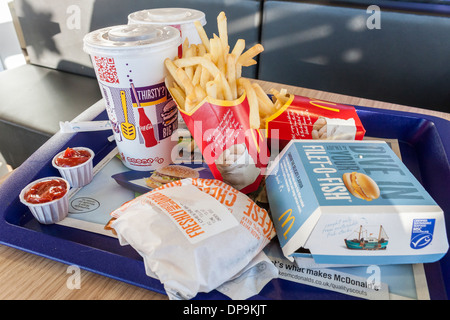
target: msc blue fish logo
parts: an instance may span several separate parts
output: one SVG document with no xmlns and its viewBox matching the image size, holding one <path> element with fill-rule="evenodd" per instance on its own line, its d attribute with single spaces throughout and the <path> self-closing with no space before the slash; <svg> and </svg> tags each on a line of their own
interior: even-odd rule
<svg viewBox="0 0 450 320">
<path fill-rule="evenodd" d="M 427 246 L 431 243 L 433 238 L 432 234 L 426 233 L 422 233 L 424 234 L 419 234 L 412 238 L 410 243 L 410 247 L 414 249 L 421 249 Z"/>
</svg>

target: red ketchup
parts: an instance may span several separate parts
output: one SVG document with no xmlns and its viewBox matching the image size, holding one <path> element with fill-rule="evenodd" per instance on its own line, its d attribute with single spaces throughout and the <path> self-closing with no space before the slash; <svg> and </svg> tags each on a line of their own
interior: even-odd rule
<svg viewBox="0 0 450 320">
<path fill-rule="evenodd" d="M 67 192 L 67 185 L 65 181 L 61 179 L 51 179 L 38 182 L 32 186 L 29 190 L 24 193 L 24 198 L 26 202 L 34 204 L 50 202 L 51 201 L 62 198 Z"/>
<path fill-rule="evenodd" d="M 86 150 L 78 149 L 80 150 L 69 148 L 67 148 L 62 154 L 55 159 L 55 163 L 57 166 L 64 167 L 72 167 L 77 166 L 89 160 L 91 156 L 90 152 Z"/>
</svg>

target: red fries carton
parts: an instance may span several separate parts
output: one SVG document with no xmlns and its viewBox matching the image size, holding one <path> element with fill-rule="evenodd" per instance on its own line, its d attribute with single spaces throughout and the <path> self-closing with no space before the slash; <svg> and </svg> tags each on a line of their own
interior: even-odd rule
<svg viewBox="0 0 450 320">
<path fill-rule="evenodd" d="M 267 139 L 260 129 L 251 129 L 249 115 L 250 109 L 246 94 L 237 99 L 232 101 L 219 100 L 207 97 L 189 112 L 179 108 L 180 113 L 195 141 L 202 153 L 204 159 L 216 179 L 223 181 L 244 193 L 249 193 L 258 189 L 268 163 L 270 155 L 267 146 Z"/>
<path fill-rule="evenodd" d="M 289 100 L 275 113 L 266 119 L 266 133 L 269 139 L 278 138 L 280 147 L 283 148 L 290 140 L 297 139 L 347 140 L 362 140 L 365 134 L 365 130 L 353 106 L 324 101 L 291 94 Z"/>
</svg>

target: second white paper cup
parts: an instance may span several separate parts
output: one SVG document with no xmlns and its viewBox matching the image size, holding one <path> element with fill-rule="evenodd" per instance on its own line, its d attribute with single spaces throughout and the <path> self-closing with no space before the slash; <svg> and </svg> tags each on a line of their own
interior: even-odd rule
<svg viewBox="0 0 450 320">
<path fill-rule="evenodd" d="M 206 22 L 205 14 L 201 11 L 188 8 L 158 8 L 156 9 L 150 9 L 134 12 L 128 15 L 128 24 L 146 24 L 159 25 L 161 26 L 166 25 L 174 27 L 180 30 L 183 43 L 186 38 L 189 40 L 189 44 L 201 44 L 202 42 L 193 22 L 198 21 L 204 26 Z"/>
</svg>

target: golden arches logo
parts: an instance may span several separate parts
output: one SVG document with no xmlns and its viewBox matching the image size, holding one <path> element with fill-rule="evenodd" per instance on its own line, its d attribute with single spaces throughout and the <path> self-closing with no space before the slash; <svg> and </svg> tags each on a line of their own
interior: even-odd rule
<svg viewBox="0 0 450 320">
<path fill-rule="evenodd" d="M 326 106 L 319 104 L 320 103 L 328 104 L 336 106 L 336 104 L 331 102 L 322 101 L 318 100 L 312 100 L 314 101 L 310 101 L 310 104 L 320 108 L 336 112 L 337 112 L 341 111 L 339 109 Z"/>
<path fill-rule="evenodd" d="M 278 221 L 281 221 L 286 214 L 288 214 L 287 217 L 282 224 L 281 227 L 284 228 L 287 223 L 290 222 L 289 226 L 285 232 L 283 234 L 284 238 L 287 239 L 287 235 L 292 227 L 295 221 L 295 216 L 292 216 L 292 209 L 287 209 L 278 219 Z"/>
</svg>

